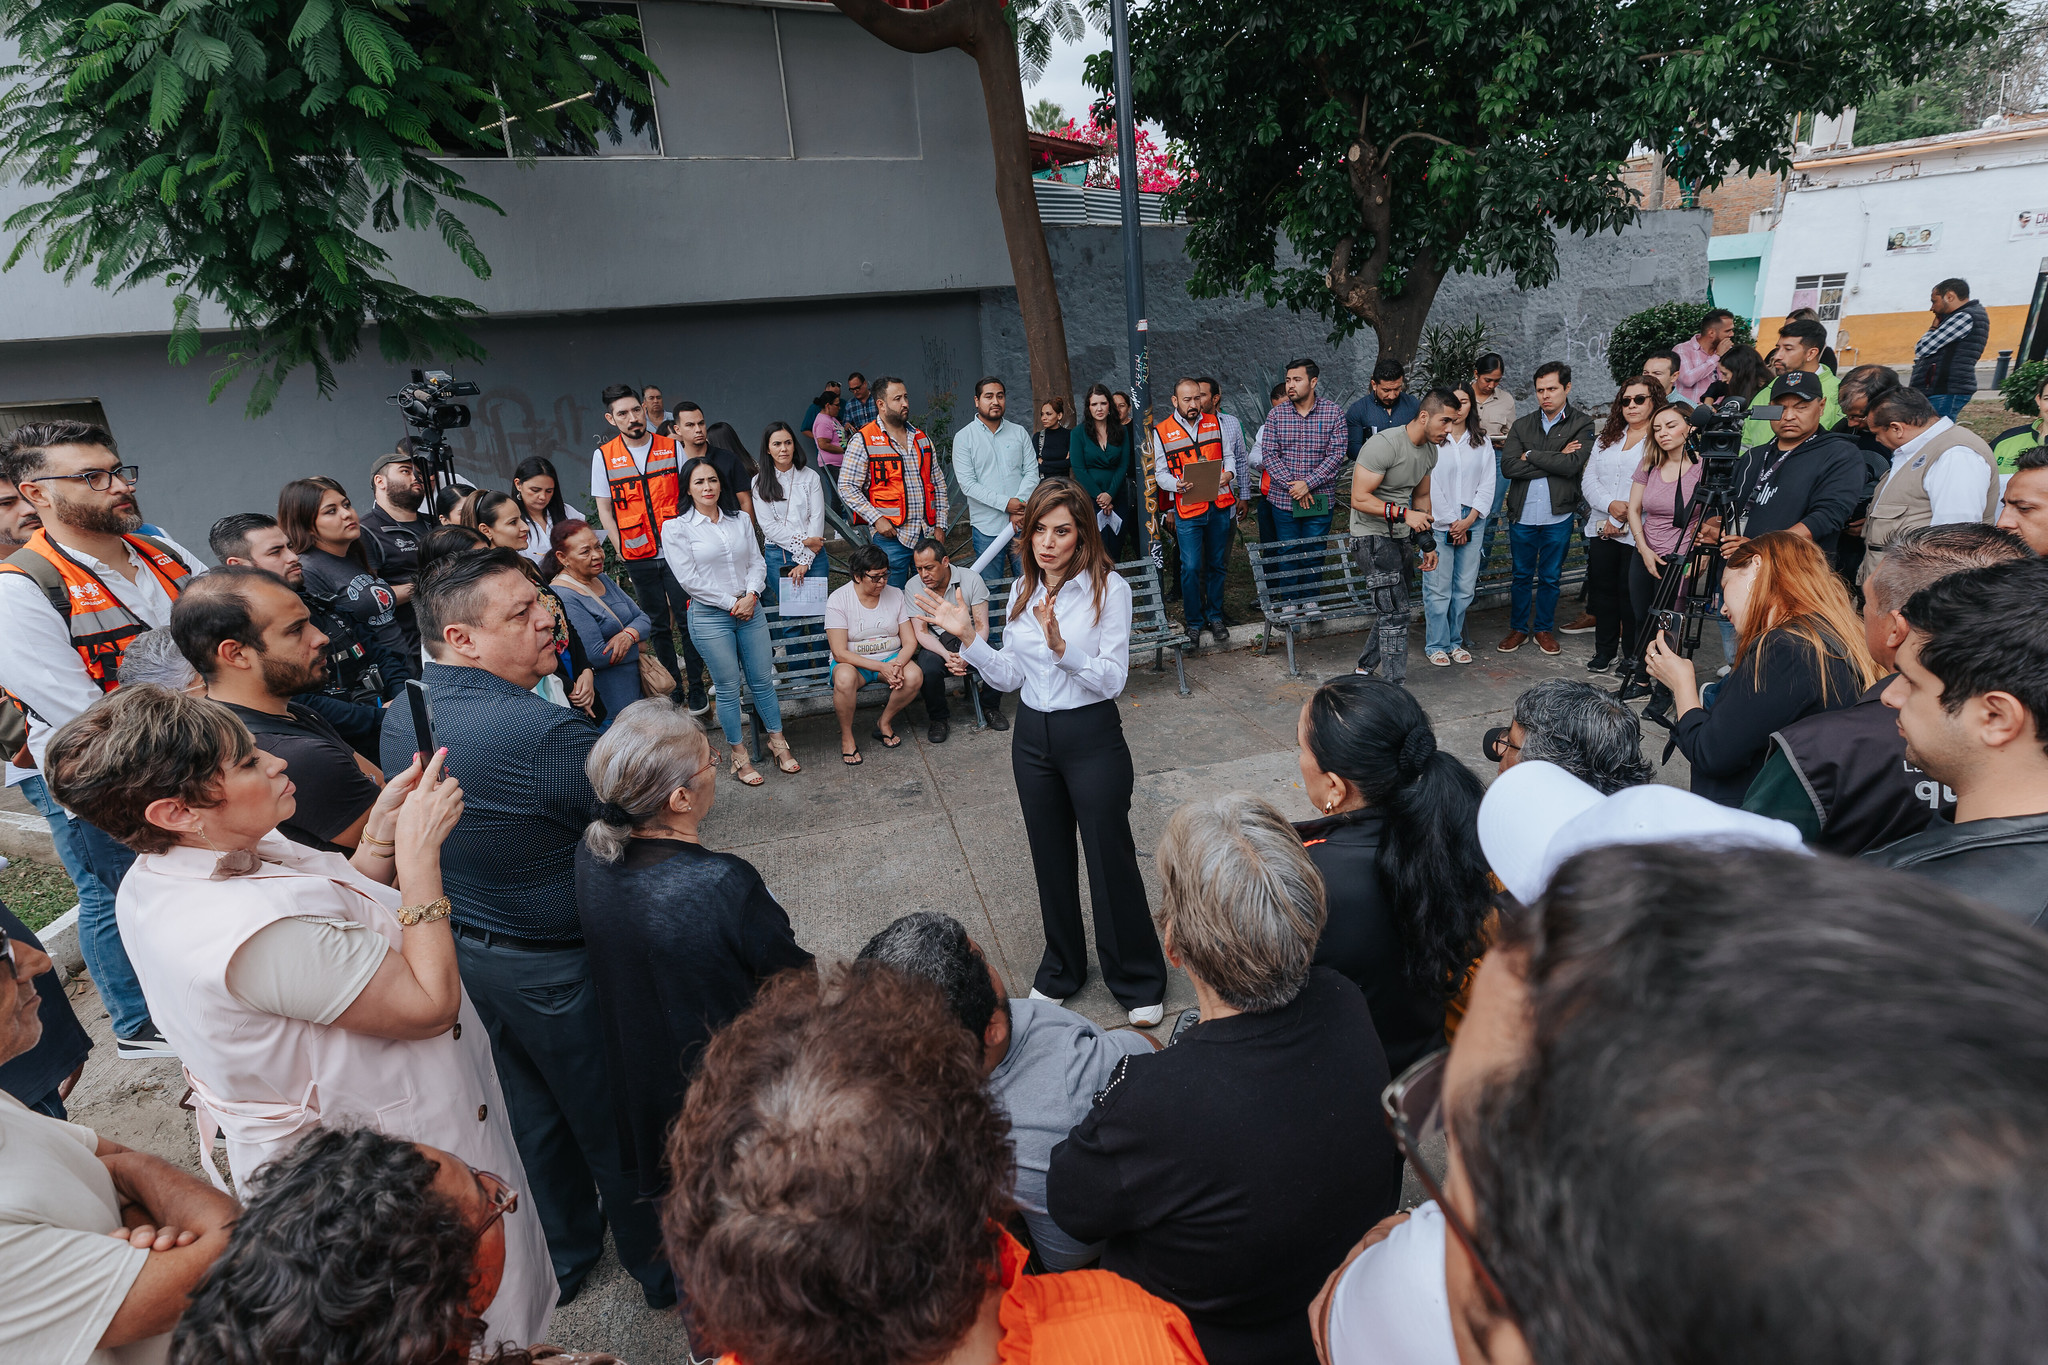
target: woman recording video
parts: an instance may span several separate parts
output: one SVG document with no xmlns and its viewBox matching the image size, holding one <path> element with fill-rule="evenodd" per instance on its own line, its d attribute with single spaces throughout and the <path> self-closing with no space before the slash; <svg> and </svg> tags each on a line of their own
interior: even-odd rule
<svg viewBox="0 0 2048 1365">
<path fill-rule="evenodd" d="M 1661 632 L 1648 648 L 1645 661 L 1652 676 L 1672 691 L 1675 742 L 1692 767 L 1691 790 L 1723 805 L 1738 806 L 1768 755 L 1771 734 L 1808 715 L 1849 705 L 1879 676 L 1846 589 L 1814 542 L 1795 532 L 1778 530 L 1744 542 L 1727 557 L 1722 576 L 1723 613 L 1738 632 L 1733 668 L 1709 702 L 1704 701 L 1692 660 L 1677 655 L 1673 643 Z"/>
</svg>

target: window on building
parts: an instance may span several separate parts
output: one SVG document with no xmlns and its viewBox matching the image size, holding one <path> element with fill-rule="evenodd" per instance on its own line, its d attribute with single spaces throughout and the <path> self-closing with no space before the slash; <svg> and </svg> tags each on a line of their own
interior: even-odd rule
<svg viewBox="0 0 2048 1365">
<path fill-rule="evenodd" d="M 1846 273 L 1800 276 L 1796 278 L 1792 308 L 1813 307 L 1822 322 L 1831 326 L 1839 322 L 1846 289 Z"/>
<path fill-rule="evenodd" d="M 600 80 L 595 89 L 562 104 L 590 101 L 613 122 L 612 131 L 590 136 L 571 125 L 561 125 L 553 136 L 540 136 L 529 131 L 518 117 L 483 124 L 466 146 L 449 148 L 457 156 L 507 156 L 551 158 L 661 156 L 662 148 L 654 104 L 634 98 L 615 85 Z M 639 19 L 639 5 L 608 0 L 577 0 L 574 7 L 580 17 L 587 18 L 610 14 L 625 14 Z M 644 33 L 632 45 L 645 52 Z"/>
<path fill-rule="evenodd" d="M 61 420 L 71 420 L 89 422 L 104 427 L 110 427 L 99 400 L 87 398 L 62 400 L 9 402 L 0 401 L 0 441 L 4 441 L 22 426 Z"/>
</svg>

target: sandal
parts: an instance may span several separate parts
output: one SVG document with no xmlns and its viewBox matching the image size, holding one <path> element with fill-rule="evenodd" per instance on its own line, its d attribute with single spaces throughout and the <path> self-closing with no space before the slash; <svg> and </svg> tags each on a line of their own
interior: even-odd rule
<svg viewBox="0 0 2048 1365">
<path fill-rule="evenodd" d="M 750 759 L 743 748 L 733 752 L 730 761 L 730 774 L 745 785 L 753 787 L 762 785 L 765 779 L 752 765 Z"/>
<path fill-rule="evenodd" d="M 1469 664 L 1473 662 L 1473 655 L 1461 645 L 1451 650 L 1451 659 L 1458 664 Z"/>
<path fill-rule="evenodd" d="M 892 749 L 900 746 L 903 742 L 902 736 L 891 733 L 886 735 L 878 724 L 872 731 L 872 737 L 882 743 L 885 748 Z"/>
<path fill-rule="evenodd" d="M 1451 658 L 1445 651 L 1430 651 L 1427 656 L 1428 662 L 1434 666 L 1446 667 L 1451 665 Z"/>
<path fill-rule="evenodd" d="M 785 737 L 772 735 L 768 742 L 768 749 L 775 760 L 780 771 L 786 774 L 793 774 L 801 771 L 801 766 L 794 758 Z"/>
<path fill-rule="evenodd" d="M 848 766 L 858 766 L 864 762 L 864 757 L 857 748 L 852 750 L 842 750 L 842 762 Z"/>
</svg>

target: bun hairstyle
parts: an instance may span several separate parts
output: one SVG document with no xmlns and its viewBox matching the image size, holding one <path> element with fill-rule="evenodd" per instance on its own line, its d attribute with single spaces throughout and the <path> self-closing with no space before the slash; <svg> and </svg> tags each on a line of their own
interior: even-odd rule
<svg viewBox="0 0 2048 1365">
<path fill-rule="evenodd" d="M 686 709 L 666 697 L 641 699 L 622 709 L 594 746 L 586 762 L 586 774 L 597 799 L 593 808 L 595 819 L 587 826 L 582 840 L 592 856 L 605 863 L 616 863 L 626 850 L 633 832 L 663 812 L 676 789 L 708 790 L 711 747 L 703 727 Z M 696 786 L 701 777 L 708 786 Z"/>
<path fill-rule="evenodd" d="M 1394 905 L 1406 953 L 1406 975 L 1415 986 L 1447 1000 L 1482 950 L 1485 924 L 1492 907 L 1492 888 L 1477 831 L 1477 812 L 1484 788 L 1459 759 L 1440 749 L 1426 715 L 1405 687 L 1361 675 L 1348 675 L 1322 685 L 1308 703 L 1307 748 L 1321 770 L 1350 782 L 1388 821 L 1378 860 L 1383 886 Z"/>
</svg>

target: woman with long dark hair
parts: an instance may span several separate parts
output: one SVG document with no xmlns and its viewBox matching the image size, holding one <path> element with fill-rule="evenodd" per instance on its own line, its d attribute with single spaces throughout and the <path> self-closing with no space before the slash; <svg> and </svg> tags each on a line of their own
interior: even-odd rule
<svg viewBox="0 0 2048 1365">
<path fill-rule="evenodd" d="M 1153 1027 L 1163 1018 L 1166 964 L 1154 929 L 1128 817 L 1135 775 L 1116 703 L 1128 674 L 1133 595 L 1097 534 L 1094 502 L 1073 479 L 1051 478 L 1037 485 L 1021 517 L 1022 571 L 1013 587 L 1000 652 L 978 637 L 968 605 L 920 590 L 914 604 L 927 623 L 967 641 L 962 657 L 999 691 L 1022 690 L 1012 743 L 1012 763 L 1036 875 L 1046 946 L 1031 992 L 1037 998 L 1063 1002 L 1087 979 L 1087 956 L 1079 896 L 1075 830 L 1087 855 L 1098 958 L 1106 984 L 1135 1026 Z"/>
<path fill-rule="evenodd" d="M 1663 573 L 1689 553 L 1692 544 L 1683 523 L 1701 475 L 1701 467 L 1688 451 L 1691 427 L 1685 410 L 1666 402 L 1650 418 L 1650 438 L 1631 480 L 1628 522 L 1636 554 L 1629 567 L 1629 609 L 1639 628 L 1651 605 Z"/>
<path fill-rule="evenodd" d="M 1121 561 L 1124 557 L 1125 538 L 1133 520 L 1129 489 L 1134 466 L 1134 449 L 1131 434 L 1117 414 L 1111 390 L 1098 383 L 1087 390 L 1083 420 L 1071 436 L 1070 451 L 1073 478 L 1092 499 L 1098 514 L 1109 512 L 1119 525 L 1100 528 L 1113 560 Z"/>
<path fill-rule="evenodd" d="M 560 492 L 560 479 L 552 462 L 544 456 L 532 456 L 521 462 L 513 472 L 513 492 L 520 506 L 526 530 L 526 544 L 516 551 L 538 566 L 550 551 L 554 527 L 566 521 L 585 519 L 580 514 L 568 508 Z"/>
<path fill-rule="evenodd" d="M 1667 398 L 1660 383 L 1649 374 L 1637 374 L 1622 384 L 1582 474 L 1582 494 L 1589 509 L 1584 532 L 1587 549 L 1588 606 L 1596 621 L 1595 657 L 1586 664 L 1590 672 L 1606 672 L 1619 654 L 1634 656 L 1638 616 L 1630 611 L 1628 596 L 1630 566 L 1636 557 L 1629 512 L 1633 476 L 1649 447 L 1652 414 Z"/>
<path fill-rule="evenodd" d="M 1428 718 L 1406 688 L 1375 678 L 1349 674 L 1326 683 L 1304 704 L 1298 722 L 1299 764 L 1306 794 L 1322 815 L 1295 826 L 1326 884 L 1327 918 L 1314 960 L 1349 977 L 1364 992 L 1393 1075 L 1444 1044 L 1445 1007 L 1482 951 L 1493 895 L 1476 825 L 1483 786 L 1460 760 L 1438 747 Z"/>
<path fill-rule="evenodd" d="M 824 503 L 823 484 L 808 470 L 808 457 L 790 424 L 775 420 L 764 430 L 761 446 L 766 459 L 753 479 L 753 510 L 765 542 L 763 551 L 767 566 L 766 601 L 775 606 L 779 600 L 779 586 L 785 573 L 796 584 L 805 580 L 823 549 Z"/>
<path fill-rule="evenodd" d="M 420 666 L 407 643 L 397 619 L 397 595 L 370 556 L 376 542 L 366 542 L 348 494 L 338 482 L 323 475 L 291 481 L 280 490 L 277 518 L 280 527 L 304 568 L 306 590 L 356 622 L 360 630 L 406 669 L 402 680 L 419 676 Z"/>
<path fill-rule="evenodd" d="M 1068 428 L 1067 400 L 1055 395 L 1039 405 L 1039 429 L 1033 433 L 1031 438 L 1041 478 L 1058 477 L 1071 477 L 1071 432 Z"/>
</svg>

